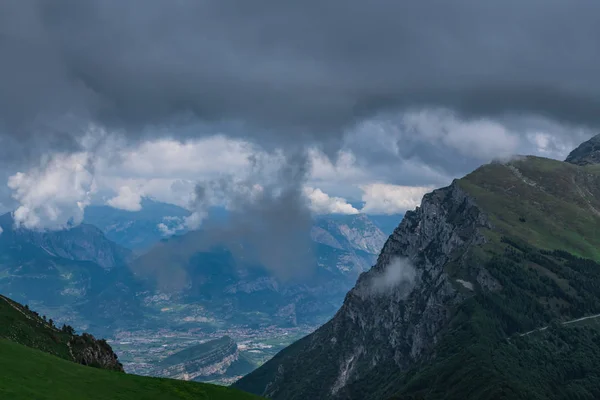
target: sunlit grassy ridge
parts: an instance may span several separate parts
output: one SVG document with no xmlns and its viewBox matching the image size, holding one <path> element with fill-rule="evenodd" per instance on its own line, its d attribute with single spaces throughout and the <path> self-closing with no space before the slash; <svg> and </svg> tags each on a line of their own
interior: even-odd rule
<svg viewBox="0 0 600 400">
<path fill-rule="evenodd" d="M 494 227 L 494 232 L 486 232 L 493 242 L 497 242 L 501 235 L 507 235 L 524 241 L 537 248 L 551 250 L 564 250 L 578 256 L 600 261 L 600 200 L 600 168 L 596 166 L 581 167 L 551 159 L 529 156 L 514 160 L 508 163 L 494 163 L 483 166 L 459 181 L 459 185 L 470 194 L 489 217 Z"/>
<path fill-rule="evenodd" d="M 88 399 L 93 400 L 174 400 L 186 399 L 203 400 L 244 400 L 259 399 L 259 397 L 233 389 L 214 385 L 138 376 L 83 366 L 56 357 L 0 338 L 0 398 L 15 400 L 72 400 Z"/>
</svg>

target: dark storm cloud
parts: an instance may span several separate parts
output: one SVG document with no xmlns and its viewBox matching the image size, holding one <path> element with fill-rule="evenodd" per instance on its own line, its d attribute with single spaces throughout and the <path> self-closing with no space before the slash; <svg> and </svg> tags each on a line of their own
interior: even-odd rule
<svg viewBox="0 0 600 400">
<path fill-rule="evenodd" d="M 255 156 L 252 162 L 252 172 L 245 180 L 237 180 L 227 176 L 212 180 L 199 182 L 195 188 L 195 200 L 190 208 L 203 217 L 214 203 L 226 202 L 228 206 L 228 215 L 225 221 L 203 221 L 200 230 L 177 239 L 168 246 L 160 245 L 155 246 L 148 257 L 142 257 L 132 266 L 137 273 L 154 279 L 162 285 L 174 289 L 180 289 L 185 283 L 185 261 L 167 262 L 165 260 L 189 260 L 193 255 L 216 247 L 227 248 L 239 264 L 259 265 L 281 280 L 310 278 L 314 272 L 315 262 L 310 234 L 313 220 L 302 192 L 302 184 L 305 180 L 308 167 L 307 155 L 303 152 L 288 154 L 282 168 L 265 180 L 265 160 Z M 257 183 L 261 185 L 261 190 L 256 190 Z"/>
<path fill-rule="evenodd" d="M 596 43 L 600 33 L 600 3 L 592 0 L 425 1 L 357 0 L 285 2 L 269 0 L 251 1 L 112 1 L 44 1 L 23 0 L 0 2 L 0 118 L 5 132 L 52 136 L 47 145 L 64 146 L 91 121 L 122 129 L 133 136 L 149 127 L 185 125 L 193 121 L 240 123 L 231 131 L 251 136 L 273 132 L 268 138 L 329 139 L 357 120 L 390 109 L 425 106 L 445 106 L 467 115 L 540 114 L 555 120 L 597 126 L 600 121 L 600 77 L 600 52 Z"/>
<path fill-rule="evenodd" d="M 314 262 L 310 237 L 310 230 L 312 226 L 312 217 L 302 191 L 308 170 L 308 160 L 305 153 L 295 153 L 287 156 L 285 162 L 272 178 L 265 183 L 262 171 L 264 164 L 259 158 L 254 158 L 252 169 L 256 172 L 242 182 L 224 178 L 214 181 L 197 183 L 195 208 L 199 211 L 206 210 L 208 197 L 214 195 L 228 200 L 230 213 L 226 223 L 210 224 L 202 228 L 209 232 L 210 237 L 200 243 L 204 245 L 211 244 L 225 245 L 239 258 L 254 260 L 283 279 L 303 277 L 311 273 Z M 257 183 L 261 185 L 261 191 L 253 190 Z"/>
</svg>

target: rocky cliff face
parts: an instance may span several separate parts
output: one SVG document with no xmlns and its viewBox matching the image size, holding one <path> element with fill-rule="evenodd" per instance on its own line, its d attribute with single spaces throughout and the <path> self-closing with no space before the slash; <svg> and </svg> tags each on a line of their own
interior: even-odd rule
<svg viewBox="0 0 600 400">
<path fill-rule="evenodd" d="M 596 135 L 589 140 L 583 143 L 574 150 L 569 154 L 565 161 L 572 164 L 583 166 L 592 164 L 596 164 L 600 163 L 600 135 Z"/>
<path fill-rule="evenodd" d="M 343 305 L 333 319 L 315 332 L 283 351 L 259 369 L 236 383 L 238 388 L 277 399 L 333 398 L 365 398 L 352 389 L 354 385 L 366 380 L 381 380 L 390 374 L 407 369 L 424 358 L 433 357 L 433 349 L 449 318 L 451 308 L 464 300 L 470 291 L 464 284 L 451 278 L 448 272 L 449 265 L 466 263 L 470 247 L 483 244 L 486 239 L 478 230 L 491 224 L 469 196 L 454 182 L 451 186 L 437 190 L 425 196 L 421 207 L 406 214 L 402 222 L 385 244 L 375 266 L 369 271 L 361 275 L 355 287 L 347 295 Z M 494 279 L 482 272 L 481 281 Z"/>
<path fill-rule="evenodd" d="M 228 377 L 228 372 L 246 373 L 253 368 L 249 365 L 242 365 L 244 360 L 240 360 L 240 354 L 236 342 L 228 336 L 185 349 L 172 355 L 161 361 L 159 365 L 153 374 L 159 376 L 175 379 L 203 381 L 218 378 L 224 378 Z M 235 369 L 240 371 L 231 371 Z"/>
<path fill-rule="evenodd" d="M 93 336 L 84 332 L 81 336 L 77 335 L 73 336 L 69 343 L 69 347 L 74 361 L 80 364 L 110 370 L 124 372 L 123 366 L 119 361 L 117 356 L 113 351 L 109 344 L 103 339 L 97 339 Z"/>
</svg>

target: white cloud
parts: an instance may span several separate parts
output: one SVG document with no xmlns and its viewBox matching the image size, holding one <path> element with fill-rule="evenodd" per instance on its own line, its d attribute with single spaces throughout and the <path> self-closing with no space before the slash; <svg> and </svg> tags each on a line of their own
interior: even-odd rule
<svg viewBox="0 0 600 400">
<path fill-rule="evenodd" d="M 363 192 L 362 200 L 364 201 L 364 206 L 360 211 L 369 214 L 393 214 L 402 213 L 419 205 L 424 194 L 432 190 L 430 187 L 419 187 L 403 186 L 380 183 L 375 183 L 361 186 Z"/>
<path fill-rule="evenodd" d="M 157 227 L 163 236 L 172 236 L 178 232 L 182 232 L 188 230 L 189 226 L 187 225 L 185 217 L 167 216 L 163 218 L 163 222 L 157 224 Z"/>
<path fill-rule="evenodd" d="M 111 207 L 128 211 L 140 211 L 142 207 L 141 202 L 142 198 L 141 194 L 133 190 L 128 186 L 123 186 L 119 188 L 118 195 L 110 199 L 106 203 Z"/>
<path fill-rule="evenodd" d="M 106 175 L 126 176 L 132 178 L 163 179 L 197 179 L 199 173 L 206 177 L 243 171 L 249 164 L 248 158 L 259 150 L 245 141 L 229 139 L 220 135 L 215 136 L 183 142 L 171 139 L 148 141 L 135 148 L 127 148 L 119 152 L 120 162 L 103 163 L 100 167 Z"/>
<path fill-rule="evenodd" d="M 333 160 L 316 148 L 309 150 L 310 168 L 304 190 L 313 213 L 392 213 L 403 212 L 419 204 L 422 194 L 434 187 L 443 186 L 486 161 L 518 152 L 532 153 L 562 159 L 573 146 L 571 133 L 565 133 L 555 126 L 536 121 L 523 124 L 485 119 L 465 120 L 446 110 L 435 109 L 392 115 L 379 115 L 360 124 L 347 132 L 340 151 Z M 12 196 L 19 204 L 5 202 L 0 208 L 15 209 L 18 222 L 26 226 L 59 229 L 71 222 L 77 223 L 92 194 L 97 192 L 102 201 L 114 207 L 134 211 L 140 209 L 143 195 L 196 211 L 194 190 L 197 182 L 218 182 L 223 178 L 235 182 L 228 193 L 208 192 L 204 200 L 208 206 L 230 207 L 231 198 L 253 199 L 260 194 L 260 187 L 250 188 L 249 183 L 268 183 L 281 169 L 283 157 L 280 151 L 268 152 L 254 144 L 222 135 L 179 141 L 172 139 L 150 140 L 132 146 L 112 133 L 92 129 L 80 144 L 87 151 L 71 155 L 61 154 L 51 156 L 38 167 L 15 174 L 9 180 Z M 205 216 L 199 214 L 189 217 L 185 227 L 198 227 Z M 347 202 L 361 200 L 365 203 L 363 209 L 358 210 Z M 164 233 L 176 228 L 164 221 Z M 256 168 L 256 159 L 260 160 L 261 168 Z M 73 166 L 79 163 L 82 171 Z M 578 137 L 587 133 L 577 132 Z"/>
<path fill-rule="evenodd" d="M 487 119 L 463 120 L 457 118 L 454 113 L 447 110 L 423 110 L 416 112 L 410 112 L 404 115 L 402 120 L 407 133 L 422 140 L 431 142 L 440 141 L 445 145 L 455 150 L 463 156 L 487 161 L 496 157 L 509 156 L 517 152 L 520 144 L 520 138 L 518 134 L 511 131 L 500 123 Z"/>
<path fill-rule="evenodd" d="M 577 145 L 572 144 L 571 141 L 564 141 L 561 137 L 557 137 L 546 132 L 529 132 L 526 137 L 532 145 L 533 144 L 535 153 L 545 157 L 555 158 L 563 160 L 571 150 L 573 150 Z"/>
<path fill-rule="evenodd" d="M 0 236 L 3 232 L 3 229 L 4 228 L 0 227 Z"/>
<path fill-rule="evenodd" d="M 95 186 L 91 158 L 87 152 L 81 152 L 68 155 L 59 153 L 54 155 L 41 166 L 33 168 L 26 172 L 19 172 L 9 177 L 8 182 L 8 187 L 13 190 L 13 198 L 18 201 L 20 205 L 14 212 L 15 225 L 33 229 L 47 228 L 52 229 L 61 229 L 71 225 L 78 225 L 83 219 L 84 208 L 88 205 L 95 190 Z"/>
<path fill-rule="evenodd" d="M 309 200 L 311 210 L 315 213 L 320 214 L 355 214 L 359 213 L 359 210 L 355 208 L 344 199 L 340 197 L 331 197 L 318 188 L 306 187 L 304 189 L 304 193 Z"/>
<path fill-rule="evenodd" d="M 187 229 L 192 230 L 198 229 L 208 214 L 206 211 L 202 210 L 200 211 L 195 211 L 190 215 L 184 218 L 183 226 Z"/>
<path fill-rule="evenodd" d="M 171 228 L 169 227 L 164 223 L 159 223 L 157 226 L 157 227 L 163 236 L 171 236 L 175 234 L 179 230 L 175 228 Z"/>
</svg>

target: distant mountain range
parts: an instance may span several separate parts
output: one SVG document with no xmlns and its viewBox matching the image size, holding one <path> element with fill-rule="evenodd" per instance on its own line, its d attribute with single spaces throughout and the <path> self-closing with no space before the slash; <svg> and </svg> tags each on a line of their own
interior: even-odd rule
<svg viewBox="0 0 600 400">
<path fill-rule="evenodd" d="M 231 323 L 258 326 L 265 324 L 291 325 L 322 322 L 331 316 L 359 275 L 370 268 L 387 237 L 366 215 L 321 216 L 315 219 L 311 234 L 315 263 L 312 274 L 303 280 L 282 281 L 255 261 L 239 259 L 226 248 L 213 243 L 208 249 L 202 246 L 208 232 L 180 230 L 178 235 L 165 238 L 157 225 L 170 222 L 170 229 L 180 224 L 190 212 L 177 206 L 144 199 L 142 211 L 130 212 L 103 206 L 91 206 L 86 210 L 85 223 L 67 230 L 38 232 L 15 227 L 10 213 L 0 217 L 0 291 L 45 313 L 55 315 L 58 322 L 68 322 L 81 329 L 91 329 L 98 333 L 109 334 L 116 329 L 159 326 L 165 321 L 176 326 L 190 326 L 196 324 L 208 328 Z M 180 285 L 169 289 L 164 283 L 180 279 Z M 216 210 L 216 218 L 225 218 L 225 212 Z M 142 254 L 137 256 L 132 249 Z"/>
<path fill-rule="evenodd" d="M 255 258 L 246 256 L 254 249 L 231 249 L 232 243 L 222 244 L 212 238 L 210 229 L 195 231 L 177 230 L 177 234 L 167 237 L 157 225 L 164 224 L 170 230 L 180 226 L 189 212 L 176 206 L 144 199 L 142 212 L 130 212 L 99 206 L 88 207 L 84 224 L 62 231 L 34 231 L 16 227 L 10 213 L 0 216 L 0 292 L 55 318 L 55 324 L 67 323 L 79 330 L 87 330 L 110 337 L 118 331 L 157 330 L 165 326 L 177 330 L 211 331 L 233 327 L 260 329 L 275 326 L 284 328 L 319 324 L 331 318 L 358 277 L 376 262 L 376 257 L 388 236 L 366 214 L 317 216 L 307 238 L 314 263 L 306 266 L 307 276 L 286 279 L 269 270 Z M 153 374 L 188 379 L 228 381 L 250 371 L 257 365 L 248 363 L 232 344 L 230 351 L 221 350 L 181 363 L 164 363 Z M 227 216 L 223 210 L 216 210 L 212 221 L 224 221 Z"/>
<path fill-rule="evenodd" d="M 43 313 L 54 315 L 58 322 L 68 322 L 80 328 L 90 328 L 96 332 L 105 333 L 117 326 L 129 326 L 142 318 L 138 302 L 135 296 L 136 281 L 127 265 L 132 259 L 132 252 L 107 239 L 99 229 L 86 223 L 67 230 L 39 232 L 14 227 L 14 223 L 10 214 L 0 215 L 0 226 L 2 230 L 0 237 L 0 292 L 20 302 L 29 304 Z"/>
<path fill-rule="evenodd" d="M 177 233 L 185 233 L 183 226 L 183 219 L 190 215 L 189 211 L 181 207 L 171 204 L 159 202 L 148 198 L 142 198 L 141 211 L 127 211 L 104 205 L 92 205 L 85 208 L 84 222 L 97 227 L 112 241 L 122 246 L 135 251 L 145 251 L 165 237 L 165 232 L 159 228 L 159 224 L 163 224 L 168 229 L 182 228 Z"/>
<path fill-rule="evenodd" d="M 386 237 L 365 215 L 346 216 L 317 218 L 310 233 L 313 240 L 313 251 L 316 265 L 307 267 L 312 269 L 312 273 L 302 279 L 281 280 L 254 260 L 219 244 L 207 247 L 201 245 L 207 242 L 211 231 L 193 231 L 161 241 L 131 264 L 136 275 L 147 279 L 148 285 L 155 288 L 143 293 L 142 301 L 150 307 L 172 317 L 178 323 L 185 325 L 196 324 L 210 326 L 216 323 L 260 325 L 264 324 L 291 325 L 321 322 L 329 318 L 342 301 L 345 294 L 362 272 L 370 268 Z"/>
</svg>

